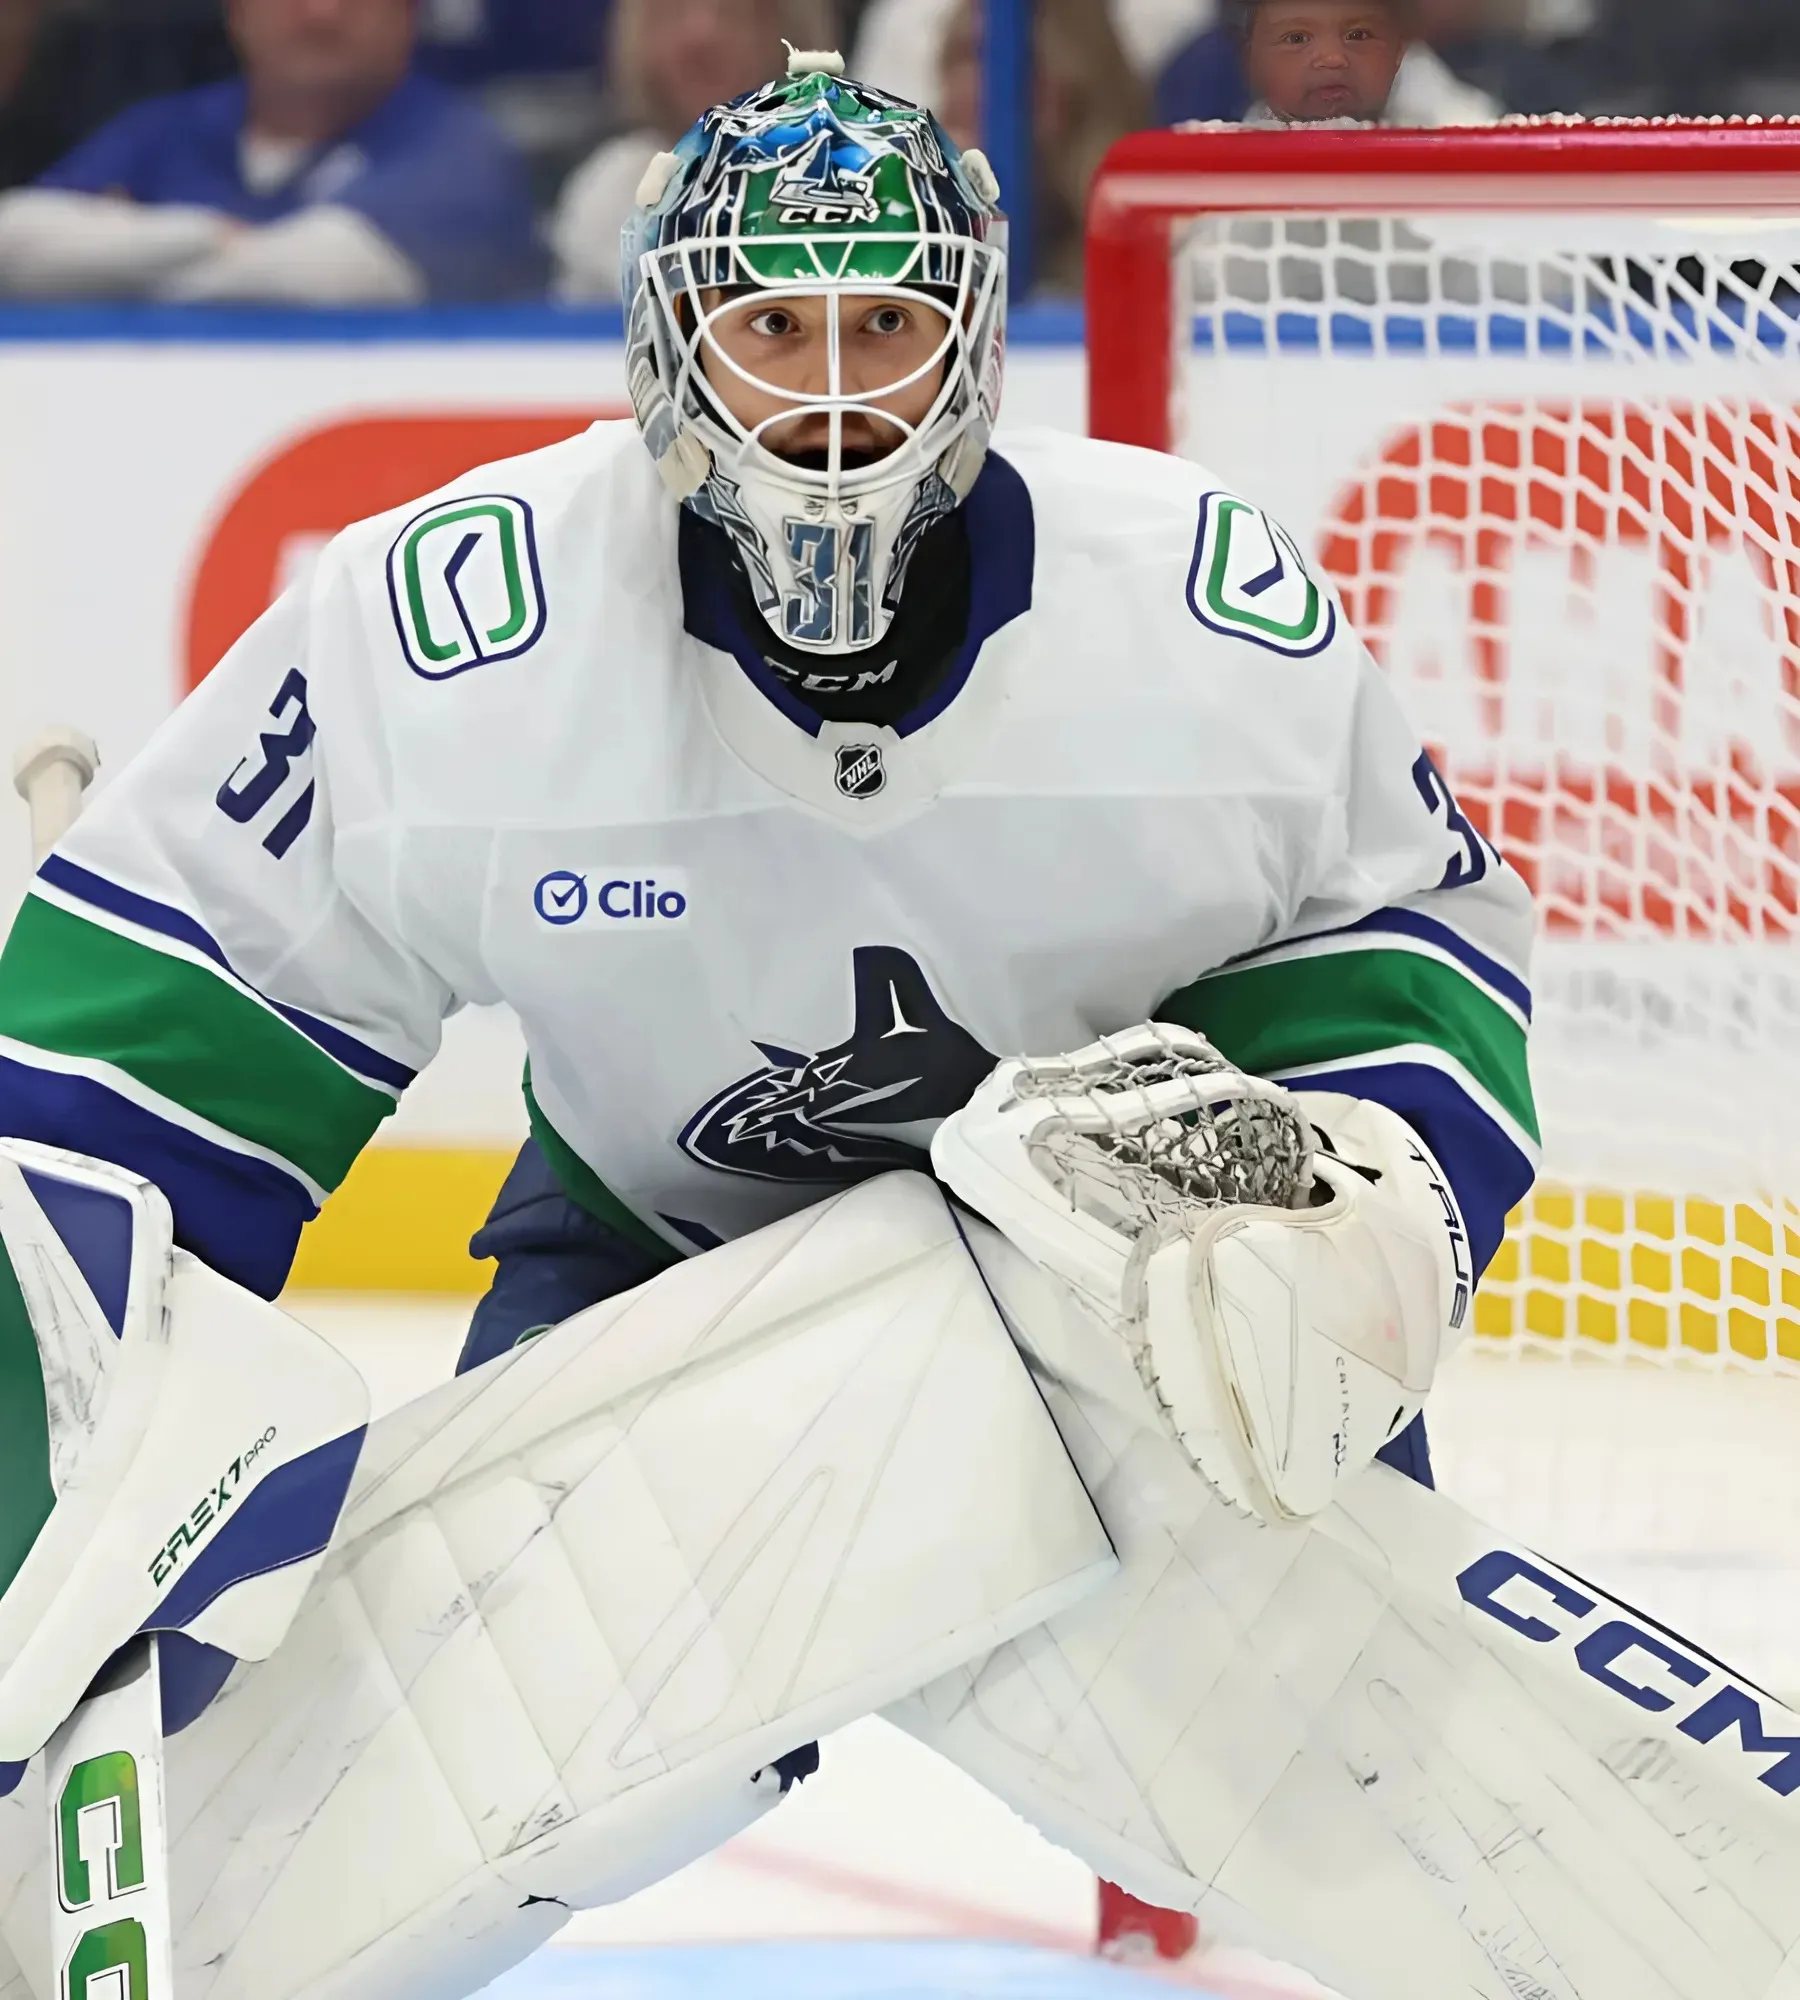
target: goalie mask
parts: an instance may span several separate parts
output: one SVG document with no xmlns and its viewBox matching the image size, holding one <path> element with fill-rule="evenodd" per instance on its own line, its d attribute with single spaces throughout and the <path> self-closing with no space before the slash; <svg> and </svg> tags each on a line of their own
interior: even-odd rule
<svg viewBox="0 0 1800 2000">
<path fill-rule="evenodd" d="M 788 644 L 821 655 L 855 653 L 882 640 L 898 607 L 909 561 L 928 528 L 967 496 L 984 463 L 1001 389 L 1005 308 L 1005 228 L 992 169 L 980 153 L 961 154 L 930 112 L 845 78 L 836 54 L 794 53 L 787 77 L 710 111 L 647 171 L 623 244 L 629 381 L 638 424 L 671 492 L 735 543 L 763 619 Z M 760 373 L 732 333 L 745 325 L 808 338 L 810 359 L 784 383 Z M 881 349 L 888 321 L 910 336 L 888 360 Z"/>
</svg>

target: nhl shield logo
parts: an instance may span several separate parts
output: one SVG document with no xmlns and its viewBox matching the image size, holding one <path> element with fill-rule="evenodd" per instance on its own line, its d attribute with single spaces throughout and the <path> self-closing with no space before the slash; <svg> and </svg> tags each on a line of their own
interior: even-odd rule
<svg viewBox="0 0 1800 2000">
<path fill-rule="evenodd" d="M 886 781 L 885 767 L 882 752 L 878 744 L 842 744 L 835 752 L 835 784 L 841 795 L 854 800 L 871 799 L 884 790 Z"/>
</svg>

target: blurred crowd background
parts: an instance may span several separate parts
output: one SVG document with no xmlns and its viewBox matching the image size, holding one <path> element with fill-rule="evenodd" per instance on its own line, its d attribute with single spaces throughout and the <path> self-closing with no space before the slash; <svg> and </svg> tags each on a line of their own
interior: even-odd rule
<svg viewBox="0 0 1800 2000">
<path fill-rule="evenodd" d="M 646 163 L 707 107 L 779 69 L 781 41 L 846 50 L 854 75 L 932 104 L 961 143 L 981 134 L 981 0 L 0 0 L 0 297 L 375 305 L 518 298 L 617 299 L 618 232 Z M 1800 114 L 1800 0 L 1036 0 L 1037 286 L 1051 297 L 1080 290 L 1082 200 L 1099 158 L 1123 131 L 1195 118 L 1282 123 L 1334 115 L 1426 126 L 1484 122 L 1508 112 Z"/>
</svg>

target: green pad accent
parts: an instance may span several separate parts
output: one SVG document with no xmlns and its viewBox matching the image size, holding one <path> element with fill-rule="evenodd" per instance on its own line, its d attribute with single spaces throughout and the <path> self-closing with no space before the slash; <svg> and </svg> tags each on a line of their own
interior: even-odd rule
<svg viewBox="0 0 1800 2000">
<path fill-rule="evenodd" d="M 535 1098 L 528 1061 L 522 1086 L 529 1117 L 531 1133 L 565 1193 L 572 1202 L 638 1246 L 656 1255 L 666 1269 L 682 1261 L 680 1254 L 635 1214 L 554 1129 Z"/>
<path fill-rule="evenodd" d="M 51 1484 L 47 1408 L 37 1343 L 10 1258 L 0 1243 L 0 1592 L 9 1586 L 23 1564 L 55 1503 Z"/>
<path fill-rule="evenodd" d="M 136 1919 L 117 1919 L 84 1933 L 71 1954 L 62 1987 L 67 2000 L 87 2000 L 91 1981 L 123 1972 L 124 2000 L 150 2000 L 147 1939 L 143 1924 Z"/>
<path fill-rule="evenodd" d="M 288 1161 L 326 1190 L 334 1188 L 396 1102 L 350 1074 L 287 1023 L 226 978 L 107 929 L 34 896 L 26 897 L 0 959 L 0 1034 L 45 1050 L 112 1064 L 172 1103 Z"/>
<path fill-rule="evenodd" d="M 1539 1134 L 1527 1062 L 1525 1032 L 1513 1017 L 1460 972 L 1417 952 L 1376 948 L 1249 965 L 1207 976 L 1168 998 L 1158 1016 L 1202 1032 L 1232 1064 L 1256 1075 L 1277 1076 L 1295 1068 L 1375 1055 L 1407 1045 L 1426 1044 L 1456 1059 L 1535 1142 Z"/>
<path fill-rule="evenodd" d="M 84 1760 L 71 1769 L 58 1803 L 57 1843 L 61 1898 L 67 1910 L 80 1910 L 99 1897 L 106 1899 L 144 1886 L 145 1866 L 137 1763 L 127 1751 L 114 1751 Z M 88 1862 L 81 1857 L 79 1836 L 80 1816 L 86 1808 L 111 1802 L 115 1807 L 118 1842 L 107 1857 L 110 1880 L 96 1889 Z"/>
</svg>

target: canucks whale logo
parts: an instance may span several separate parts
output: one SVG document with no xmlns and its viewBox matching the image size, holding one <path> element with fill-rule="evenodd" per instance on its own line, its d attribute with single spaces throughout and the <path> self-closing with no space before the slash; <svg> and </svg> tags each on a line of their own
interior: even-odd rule
<svg viewBox="0 0 1800 2000">
<path fill-rule="evenodd" d="M 997 1060 L 945 1012 L 916 960 L 898 947 L 863 947 L 853 953 L 854 1014 L 847 1039 L 814 1055 L 757 1042 L 767 1065 L 718 1094 L 691 1119 L 679 1139 L 688 1156 L 713 1169 L 771 1180 L 841 1184 L 890 1170 L 927 1167 L 930 1128 L 964 1104 Z"/>
</svg>

